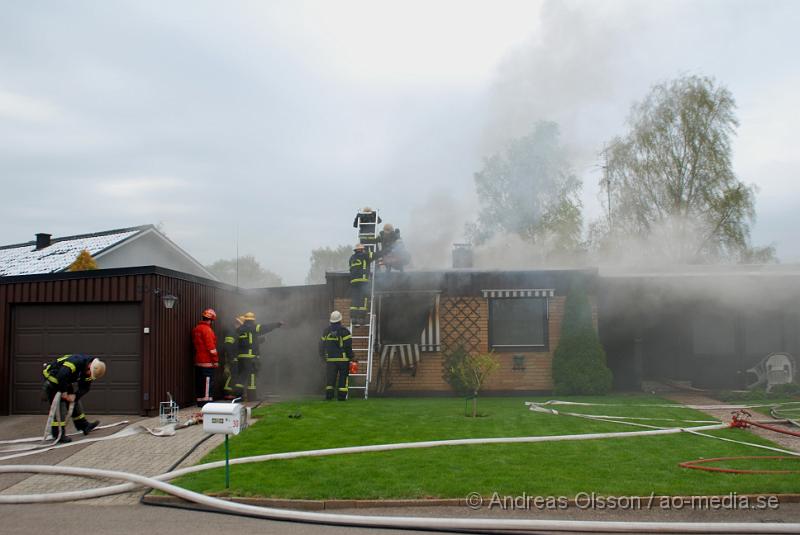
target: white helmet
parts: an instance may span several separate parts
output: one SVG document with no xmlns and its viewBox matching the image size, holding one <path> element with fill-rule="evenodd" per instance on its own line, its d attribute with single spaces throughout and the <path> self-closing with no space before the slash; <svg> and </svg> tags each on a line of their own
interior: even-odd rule
<svg viewBox="0 0 800 535">
<path fill-rule="evenodd" d="M 342 317 L 341 313 L 337 310 L 336 310 L 331 313 L 330 318 L 330 323 L 337 323 L 342 321 Z"/>
<path fill-rule="evenodd" d="M 106 364 L 99 359 L 95 357 L 90 364 L 90 372 L 92 380 L 96 380 L 101 378 L 105 375 L 106 371 Z"/>
</svg>

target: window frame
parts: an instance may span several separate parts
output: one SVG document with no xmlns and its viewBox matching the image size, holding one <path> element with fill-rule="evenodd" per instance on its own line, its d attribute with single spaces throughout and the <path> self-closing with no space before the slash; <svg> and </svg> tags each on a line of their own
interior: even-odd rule
<svg viewBox="0 0 800 535">
<path fill-rule="evenodd" d="M 513 297 L 493 297 L 487 298 L 488 306 L 488 342 L 489 350 L 500 353 L 517 352 L 550 352 L 549 339 L 549 312 L 550 296 L 544 296 L 540 297 L 534 296 L 515 296 Z M 544 300 L 544 313 L 542 318 L 543 344 L 517 345 L 511 345 L 495 344 L 494 322 L 493 305 L 493 301 L 508 301 L 510 300 Z"/>
</svg>

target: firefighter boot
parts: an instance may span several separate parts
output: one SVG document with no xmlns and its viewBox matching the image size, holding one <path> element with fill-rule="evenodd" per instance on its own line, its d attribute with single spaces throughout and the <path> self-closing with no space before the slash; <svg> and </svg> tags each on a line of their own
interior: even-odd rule
<svg viewBox="0 0 800 535">
<path fill-rule="evenodd" d="M 87 435 L 100 424 L 100 421 L 96 420 L 95 421 L 89 422 L 86 425 L 82 430 L 83 434 Z"/>
</svg>

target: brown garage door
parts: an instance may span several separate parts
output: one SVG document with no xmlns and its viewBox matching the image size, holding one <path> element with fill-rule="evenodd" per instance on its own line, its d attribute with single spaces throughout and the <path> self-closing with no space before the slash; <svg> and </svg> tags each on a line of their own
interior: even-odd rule
<svg viewBox="0 0 800 535">
<path fill-rule="evenodd" d="M 47 413 L 47 404 L 41 400 L 42 384 L 42 364 L 68 353 L 83 353 L 99 357 L 108 363 L 106 376 L 93 385 L 91 391 L 83 400 L 85 410 L 91 414 L 138 414 L 141 410 L 141 310 L 139 304 L 76 304 L 14 305 L 13 372 L 12 413 Z"/>
</svg>

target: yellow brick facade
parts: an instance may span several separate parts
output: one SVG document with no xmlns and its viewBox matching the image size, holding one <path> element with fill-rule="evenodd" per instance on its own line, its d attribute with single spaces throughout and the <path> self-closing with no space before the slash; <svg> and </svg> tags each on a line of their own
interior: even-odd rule
<svg viewBox="0 0 800 535">
<path fill-rule="evenodd" d="M 546 351 L 515 351 L 494 353 L 501 364 L 484 387 L 484 391 L 552 391 L 552 356 L 559 343 L 564 312 L 565 296 L 548 297 L 548 347 Z M 489 352 L 489 300 L 482 297 L 441 297 L 440 301 L 440 330 L 443 350 L 462 342 L 469 351 Z M 438 392 L 452 392 L 451 388 L 442 378 L 443 353 L 422 352 L 420 363 L 415 370 L 403 370 L 397 358 L 389 371 L 389 386 L 385 393 Z M 334 302 L 336 308 L 342 312 L 344 325 L 349 324 L 350 298 L 336 298 Z M 514 355 L 524 355 L 524 361 L 520 369 L 514 369 Z M 595 328 L 597 327 L 597 308 L 595 299 L 590 297 Z M 374 354 L 373 385 L 378 372 L 379 353 Z M 354 348 L 366 347 L 364 339 L 354 339 Z M 367 335 L 366 328 L 355 328 L 354 335 Z M 358 358 L 367 352 L 356 352 Z"/>
</svg>

